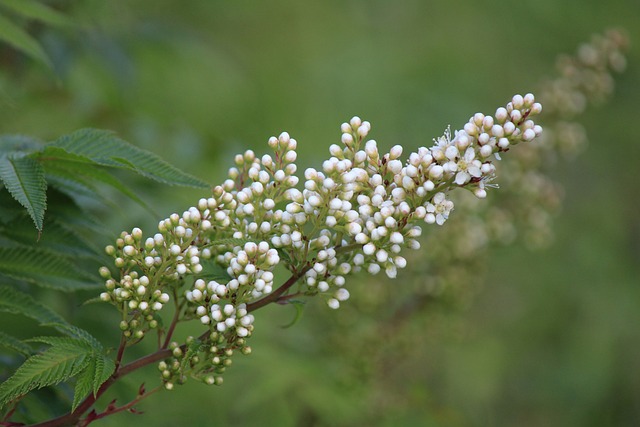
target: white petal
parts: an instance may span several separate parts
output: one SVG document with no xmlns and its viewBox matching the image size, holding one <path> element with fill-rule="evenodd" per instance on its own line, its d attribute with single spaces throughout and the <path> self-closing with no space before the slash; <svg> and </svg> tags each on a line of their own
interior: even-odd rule
<svg viewBox="0 0 640 427">
<path fill-rule="evenodd" d="M 475 166 L 470 166 L 467 168 L 467 172 L 472 176 L 476 178 L 480 177 L 481 175 L 481 171 L 479 167 Z"/>
<path fill-rule="evenodd" d="M 455 181 L 456 185 L 463 185 L 469 181 L 470 180 L 470 176 L 467 172 L 461 171 L 456 174 Z"/>
</svg>

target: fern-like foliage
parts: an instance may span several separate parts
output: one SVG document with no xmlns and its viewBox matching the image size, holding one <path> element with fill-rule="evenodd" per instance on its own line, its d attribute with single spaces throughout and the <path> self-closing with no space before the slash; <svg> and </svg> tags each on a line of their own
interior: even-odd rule
<svg viewBox="0 0 640 427">
<path fill-rule="evenodd" d="M 79 373 L 74 390 L 74 397 L 71 411 L 73 412 L 84 399 L 91 393 L 95 396 L 98 392 L 100 386 L 110 378 L 115 369 L 115 364 L 113 360 L 101 354 L 96 354 L 89 362 L 83 371 Z"/>
<path fill-rule="evenodd" d="M 209 188 L 208 184 L 197 178 L 176 168 L 150 152 L 136 147 L 116 136 L 113 132 L 94 129 L 81 129 L 47 144 L 37 139 L 19 135 L 0 135 L 0 194 L 3 187 L 25 208 L 39 232 L 43 230 L 45 213 L 47 206 L 47 186 L 51 187 L 70 196 L 77 201 L 82 197 L 105 201 L 99 197 L 98 184 L 109 186 L 148 209 L 147 205 L 112 173 L 114 169 L 124 169 L 165 184 L 187 186 L 199 188 Z"/>
<path fill-rule="evenodd" d="M 28 157 L 17 155 L 8 155 L 10 156 L 0 157 L 0 178 L 9 192 L 27 211 L 33 220 L 37 229 L 41 231 L 43 226 L 44 215 L 46 207 L 46 183 L 42 166 L 36 161 Z"/>
<path fill-rule="evenodd" d="M 43 158 L 55 158 L 59 160 L 65 160 L 131 170 L 149 178 L 168 185 L 180 185 L 201 188 L 209 188 L 206 183 L 188 174 L 183 172 L 164 161 L 154 154 L 136 147 L 118 138 L 113 132 L 95 129 L 82 129 L 62 137 L 47 146 L 39 156 Z"/>
<path fill-rule="evenodd" d="M 31 357 L 8 379 L 0 385 L 0 407 L 17 398 L 33 390 L 60 383 L 76 375 L 86 368 L 90 361 L 93 350 L 84 340 L 69 338 L 62 338 L 53 346 L 42 352 Z"/>
<path fill-rule="evenodd" d="M 113 172 L 125 170 L 165 184 L 209 188 L 206 183 L 172 166 L 150 152 L 137 148 L 110 132 L 92 129 L 85 129 L 64 136 L 50 143 L 22 135 L 0 135 L 0 282 L 0 312 L 26 316 L 58 332 L 59 336 L 42 336 L 22 341 L 5 332 L 0 332 L 0 345 L 29 357 L 9 379 L 0 384 L 0 407 L 34 390 L 75 379 L 72 410 L 76 409 L 89 394 L 97 395 L 101 387 L 113 374 L 115 366 L 102 344 L 88 332 L 70 324 L 61 316 L 18 288 L 35 290 L 31 285 L 69 292 L 100 287 L 103 280 L 97 276 L 98 265 L 104 265 L 104 253 L 93 241 L 105 231 L 85 207 L 87 199 L 105 204 L 110 202 L 100 195 L 101 187 L 108 186 L 144 206 L 144 201 L 119 179 Z M 0 41 L 6 28 L 2 28 L 2 7 L 20 9 L 32 19 L 43 9 L 29 9 L 32 16 L 25 12 L 37 2 L 26 0 L 24 4 L 11 0 L 0 0 Z M 215 277 L 227 276 L 218 265 L 210 270 Z M 227 245 L 241 244 L 240 239 L 230 239 L 216 243 Z"/>
<path fill-rule="evenodd" d="M 101 385 L 108 380 L 115 369 L 115 365 L 112 359 L 106 356 L 104 346 L 87 331 L 70 324 L 56 313 L 36 301 L 29 295 L 6 286 L 0 286 L 0 311 L 23 315 L 39 321 L 42 326 L 52 327 L 66 336 L 41 336 L 22 341 L 0 331 L 0 345 L 14 350 L 26 355 L 30 355 L 34 352 L 26 342 L 46 344 L 50 347 L 43 352 L 32 356 L 6 381 L 0 385 L 0 407 L 31 390 L 57 384 L 78 375 L 73 404 L 73 410 L 90 392 L 97 393 Z"/>
</svg>

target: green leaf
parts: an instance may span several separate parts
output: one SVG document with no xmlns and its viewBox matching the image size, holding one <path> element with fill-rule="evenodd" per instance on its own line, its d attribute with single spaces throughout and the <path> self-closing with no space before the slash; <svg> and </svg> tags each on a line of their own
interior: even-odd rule
<svg viewBox="0 0 640 427">
<path fill-rule="evenodd" d="M 31 0 L 0 0 L 0 4 L 16 13 L 28 18 L 43 22 L 44 23 L 56 26 L 68 26 L 74 23 L 65 15 L 53 9 L 42 3 Z"/>
<path fill-rule="evenodd" d="M 57 384 L 67 380 L 76 375 L 88 365 L 90 352 L 82 341 L 68 339 L 64 345 L 50 347 L 42 353 L 33 356 L 26 360 L 24 364 L 20 366 L 13 376 L 0 385 L 0 407 L 20 396 L 33 390 Z"/>
<path fill-rule="evenodd" d="M 1 331 L 0 332 L 0 347 L 8 348 L 27 356 L 31 355 L 32 351 L 31 347 L 18 339 Z"/>
<path fill-rule="evenodd" d="M 0 312 L 5 312 L 15 314 L 20 314 L 35 320 L 43 324 L 63 324 L 67 323 L 62 317 L 27 294 L 16 290 L 14 288 L 6 286 L 0 286 Z"/>
<path fill-rule="evenodd" d="M 119 138 L 112 132 L 103 130 L 91 129 L 82 129 L 62 137 L 47 146 L 42 152 L 42 156 L 60 154 L 60 151 L 54 152 L 49 147 L 62 148 L 68 153 L 87 158 L 97 164 L 104 166 L 131 170 L 141 175 L 169 185 L 179 185 L 200 188 L 209 188 L 208 184 L 172 166 L 151 152 L 138 148 Z"/>
<path fill-rule="evenodd" d="M 91 346 L 85 340 L 77 338 L 57 336 L 40 336 L 36 337 L 32 337 L 24 341 L 33 342 L 37 342 L 47 344 L 53 347 L 56 347 L 72 349 L 80 347 L 84 348 L 86 351 L 93 350 Z M 59 326 L 56 323 L 55 326 Z"/>
<path fill-rule="evenodd" d="M 78 377 L 74 393 L 74 398 L 71 411 L 73 412 L 82 401 L 91 393 L 96 395 L 101 385 L 109 379 L 115 369 L 115 364 L 113 360 L 101 354 L 96 354 L 89 362 L 86 368 L 82 371 Z"/>
<path fill-rule="evenodd" d="M 209 260 L 202 259 L 201 264 L 203 268 L 202 272 L 197 276 L 209 280 L 213 280 L 224 283 L 227 283 L 231 278 L 228 274 L 225 268 L 216 263 L 214 260 L 208 259 Z"/>
<path fill-rule="evenodd" d="M 0 13 L 0 41 L 3 41 L 32 58 L 41 62 L 51 69 L 52 67 L 51 62 L 39 43 L 38 41 L 21 28 L 2 15 Z"/>
<path fill-rule="evenodd" d="M 18 280 L 23 280 L 36 285 L 68 292 L 85 289 L 95 289 L 100 287 L 95 278 L 80 270 L 64 258 L 56 254 L 43 250 L 26 247 L 0 247 L 0 273 Z"/>
<path fill-rule="evenodd" d="M 81 207 L 73 197 L 64 192 L 53 187 L 48 189 L 48 210 L 56 220 L 66 227 L 78 232 L 88 233 L 93 240 L 112 240 L 112 231 L 107 229 L 99 219 L 95 218 L 95 216 Z"/>
<path fill-rule="evenodd" d="M 199 349 L 200 349 L 201 343 L 199 340 L 195 340 L 188 345 L 185 353 L 180 364 L 181 371 L 184 372 L 187 367 L 188 367 L 191 360 L 197 354 Z"/>
<path fill-rule="evenodd" d="M 49 207 L 49 214 L 45 220 L 44 225 L 45 230 L 37 242 L 38 248 L 47 249 L 68 257 L 80 257 L 100 259 L 100 251 L 95 247 L 93 243 L 84 238 L 77 233 L 70 227 L 55 220 L 50 219 L 55 215 Z M 38 237 L 30 219 L 26 214 L 22 214 L 3 224 L 0 221 L 0 234 L 13 241 L 25 245 L 31 245 L 35 243 Z"/>
<path fill-rule="evenodd" d="M 38 230 L 41 231 L 43 226 L 44 214 L 46 207 L 46 183 L 41 165 L 31 158 L 22 156 L 11 155 L 4 157 L 0 157 L 0 178 L 9 192 L 20 204 L 26 208 Z"/>
<path fill-rule="evenodd" d="M 93 384 L 94 375 L 96 359 L 91 359 L 84 370 L 78 375 L 75 386 L 74 391 L 74 395 L 72 405 L 71 412 L 75 411 L 75 410 L 86 397 L 91 393 Z"/>
<path fill-rule="evenodd" d="M 58 158 L 44 160 L 41 155 L 39 156 L 46 173 L 56 175 L 63 178 L 68 182 L 75 181 L 80 185 L 91 189 L 90 181 L 99 182 L 110 186 L 139 204 L 153 214 L 157 215 L 145 202 L 126 186 L 115 177 L 104 170 L 88 159 L 88 162 L 83 161 L 69 160 Z M 49 146 L 48 150 L 52 149 L 64 152 L 64 150 Z M 80 155 L 75 158 L 84 159 Z"/>
<path fill-rule="evenodd" d="M 100 196 L 96 187 L 90 183 L 79 179 L 71 173 L 67 171 L 58 171 L 54 173 L 50 172 L 45 175 L 46 180 L 50 188 L 54 188 L 60 192 L 65 194 L 75 201 L 78 205 L 83 206 L 90 204 L 100 205 L 100 204 L 104 203 L 104 198 Z"/>
<path fill-rule="evenodd" d="M 115 370 L 116 366 L 114 360 L 102 354 L 96 358 L 96 365 L 93 382 L 93 391 L 95 397 L 100 388 L 111 376 Z"/>
<path fill-rule="evenodd" d="M 95 337 L 85 330 L 65 322 L 65 323 L 42 324 L 45 326 L 52 326 L 71 337 L 73 337 L 79 340 L 84 341 L 88 345 L 95 351 L 99 353 L 103 351 L 103 346 Z"/>
</svg>

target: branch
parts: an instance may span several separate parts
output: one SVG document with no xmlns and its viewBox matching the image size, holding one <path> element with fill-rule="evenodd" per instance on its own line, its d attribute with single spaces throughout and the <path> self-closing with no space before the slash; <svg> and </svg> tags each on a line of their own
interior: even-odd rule
<svg viewBox="0 0 640 427">
<path fill-rule="evenodd" d="M 307 271 L 311 269 L 312 265 L 311 263 L 307 262 L 307 264 L 302 268 L 294 273 L 283 285 L 273 292 L 265 297 L 259 300 L 254 302 L 247 305 L 247 312 L 251 312 L 256 310 L 270 303 L 275 302 L 303 276 Z"/>
</svg>

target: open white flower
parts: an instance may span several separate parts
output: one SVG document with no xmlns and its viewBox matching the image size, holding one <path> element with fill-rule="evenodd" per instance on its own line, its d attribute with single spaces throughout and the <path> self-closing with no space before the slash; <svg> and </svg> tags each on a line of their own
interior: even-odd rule
<svg viewBox="0 0 640 427">
<path fill-rule="evenodd" d="M 475 158 L 475 151 L 473 147 L 468 147 L 465 152 L 463 157 L 459 158 L 457 162 L 457 169 L 458 171 L 455 178 L 455 183 L 458 185 L 463 185 L 469 182 L 472 177 L 478 178 L 482 175 L 481 168 L 482 164 L 479 160 Z"/>
<path fill-rule="evenodd" d="M 425 217 L 425 222 L 430 223 L 436 223 L 439 225 L 443 225 L 446 220 L 447 220 L 450 213 L 454 206 L 453 202 L 446 199 L 446 195 L 442 192 L 439 192 L 433 197 L 432 202 L 427 203 L 426 207 L 427 213 Z"/>
</svg>

